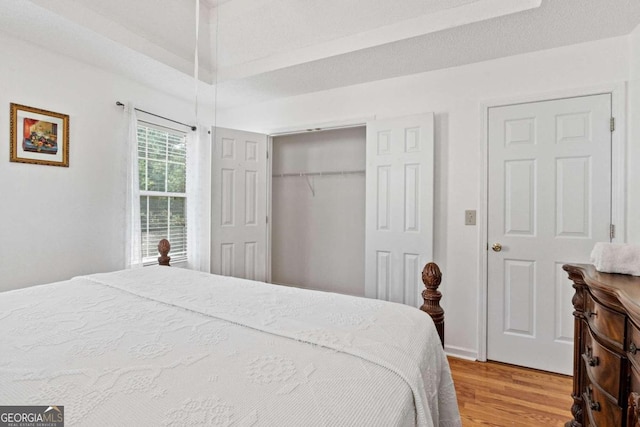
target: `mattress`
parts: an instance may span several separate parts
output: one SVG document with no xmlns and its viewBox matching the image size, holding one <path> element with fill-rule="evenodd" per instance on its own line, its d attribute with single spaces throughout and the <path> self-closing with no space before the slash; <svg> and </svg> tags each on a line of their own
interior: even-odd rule
<svg viewBox="0 0 640 427">
<path fill-rule="evenodd" d="M 460 421 L 450 370 L 431 317 L 412 307 L 382 301 L 274 285 L 174 268 L 158 266 L 79 277 L 67 281 L 0 293 L 0 405 L 64 405 L 66 426 L 182 426 L 186 425 L 231 426 L 460 426 Z"/>
</svg>

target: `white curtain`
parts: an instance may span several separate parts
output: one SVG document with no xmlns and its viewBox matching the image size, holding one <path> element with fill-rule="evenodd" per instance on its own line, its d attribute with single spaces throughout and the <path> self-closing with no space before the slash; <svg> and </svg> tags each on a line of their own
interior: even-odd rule
<svg viewBox="0 0 640 427">
<path fill-rule="evenodd" d="M 125 107 L 125 113 L 127 117 L 127 159 L 126 163 L 127 171 L 126 218 L 126 232 L 125 239 L 126 245 L 125 268 L 131 268 L 142 266 L 141 241 L 140 200 L 140 195 L 138 166 L 137 118 L 135 108 L 130 102 Z"/>
<path fill-rule="evenodd" d="M 189 133 L 187 137 L 187 238 L 188 268 L 200 271 L 210 272 L 210 209 L 211 179 L 210 175 L 211 169 L 211 136 L 207 127 L 199 124 L 197 130 Z"/>
</svg>

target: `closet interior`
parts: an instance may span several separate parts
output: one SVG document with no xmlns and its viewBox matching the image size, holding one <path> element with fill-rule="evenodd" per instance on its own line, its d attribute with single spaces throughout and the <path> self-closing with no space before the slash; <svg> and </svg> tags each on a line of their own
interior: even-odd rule
<svg viewBox="0 0 640 427">
<path fill-rule="evenodd" d="M 365 220 L 365 168 L 366 126 L 357 127 L 308 132 L 273 137 L 271 194 L 272 199 L 271 250 L 271 277 L 273 283 L 364 296 Z"/>
</svg>

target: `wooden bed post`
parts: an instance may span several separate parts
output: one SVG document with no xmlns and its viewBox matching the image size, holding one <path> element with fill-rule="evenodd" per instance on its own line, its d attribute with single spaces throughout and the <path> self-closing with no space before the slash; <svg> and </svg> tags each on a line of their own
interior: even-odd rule
<svg viewBox="0 0 640 427">
<path fill-rule="evenodd" d="M 444 347 L 444 312 L 439 303 L 443 295 L 438 290 L 438 288 L 441 283 L 442 274 L 437 264 L 431 262 L 426 264 L 422 273 L 422 280 L 426 288 L 422 293 L 422 297 L 425 303 L 420 307 L 420 309 L 430 315 L 434 322 L 441 341 L 442 346 Z"/>
<path fill-rule="evenodd" d="M 170 266 L 170 263 L 171 257 L 168 256 L 171 247 L 169 242 L 167 239 L 163 239 L 159 242 L 158 247 L 158 252 L 160 253 L 160 257 L 158 257 L 158 261 L 159 265 L 166 266 Z"/>
</svg>

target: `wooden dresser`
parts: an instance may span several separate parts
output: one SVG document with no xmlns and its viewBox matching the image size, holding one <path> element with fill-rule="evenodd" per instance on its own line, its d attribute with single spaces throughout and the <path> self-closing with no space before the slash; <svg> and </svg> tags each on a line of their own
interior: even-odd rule
<svg viewBox="0 0 640 427">
<path fill-rule="evenodd" d="M 640 402 L 640 277 L 616 274 L 598 273 L 592 265 L 563 265 L 564 270 L 568 272 L 575 291 L 573 299 L 575 323 L 574 348 L 573 401 L 571 411 L 574 418 L 567 423 L 565 427 L 599 426 L 626 427 L 639 426 Z"/>
</svg>

